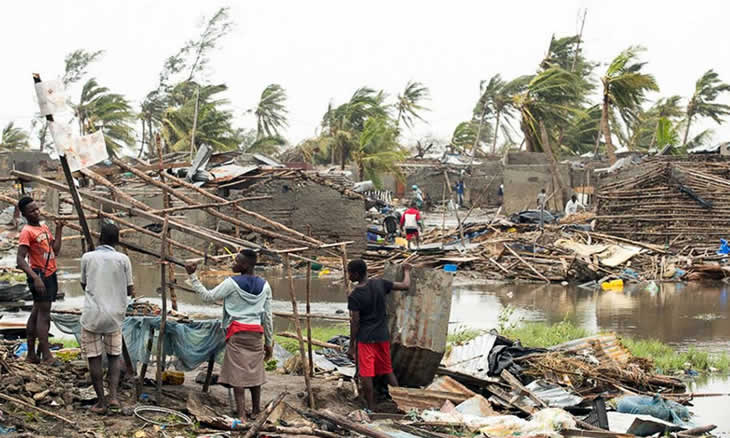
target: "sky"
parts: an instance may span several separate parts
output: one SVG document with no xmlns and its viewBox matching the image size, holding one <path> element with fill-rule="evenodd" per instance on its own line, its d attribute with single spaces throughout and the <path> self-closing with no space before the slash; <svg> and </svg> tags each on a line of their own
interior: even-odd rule
<svg viewBox="0 0 730 438">
<path fill-rule="evenodd" d="M 458 123 L 468 119 L 478 96 L 480 81 L 499 73 L 505 78 L 534 73 L 547 48 L 551 35 L 568 36 L 578 33 L 580 11 L 587 10 L 583 39 L 586 58 L 603 63 L 598 70 L 629 45 L 645 46 L 646 70 L 655 75 L 661 90 L 650 99 L 677 94 L 688 98 L 702 73 L 713 67 L 723 80 L 730 81 L 730 61 L 726 22 L 730 12 L 730 3 L 719 1 L 593 1 L 581 0 L 500 2 L 494 1 L 397 1 L 371 0 L 367 2 L 271 0 L 263 1 L 149 1 L 39 0 L 34 2 L 4 1 L 0 29 L 4 55 L 0 75 L 0 126 L 12 121 L 26 128 L 38 110 L 30 73 L 39 72 L 44 79 L 62 76 L 65 55 L 76 49 L 105 50 L 103 57 L 91 66 L 89 75 L 111 90 L 125 95 L 137 108 L 142 98 L 156 86 L 164 60 L 201 31 L 204 20 L 220 7 L 230 6 L 235 27 L 212 55 L 207 81 L 226 84 L 237 127 L 255 128 L 254 118 L 245 111 L 254 106 L 266 85 L 278 82 L 288 93 L 289 126 L 284 134 L 293 145 L 315 134 L 329 103 L 344 103 L 361 85 L 383 90 L 394 98 L 409 80 L 421 81 L 432 91 L 426 120 L 404 134 L 409 141 L 426 136 L 448 139 Z M 714 141 L 730 141 L 730 125 L 718 126 L 710 121 L 697 122 L 692 134 L 706 127 L 715 129 Z M 76 101 L 81 87 L 77 85 L 66 92 Z M 721 99 L 730 105 L 730 95 Z"/>
</svg>

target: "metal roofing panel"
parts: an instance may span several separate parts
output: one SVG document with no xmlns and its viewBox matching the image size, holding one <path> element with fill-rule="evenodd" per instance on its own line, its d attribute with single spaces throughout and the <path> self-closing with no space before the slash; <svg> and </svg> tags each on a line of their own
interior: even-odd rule
<svg viewBox="0 0 730 438">
<path fill-rule="evenodd" d="M 589 351 L 593 353 L 599 361 L 612 360 L 622 364 L 626 363 L 632 355 L 620 341 L 615 334 L 610 334 L 606 335 L 597 335 L 567 342 L 551 348 L 553 350 L 570 351 L 572 352 Z"/>
<path fill-rule="evenodd" d="M 462 345 L 454 346 L 442 365 L 450 371 L 459 373 L 482 379 L 487 380 L 489 368 L 488 356 L 496 340 L 496 335 L 489 333 L 478 337 Z"/>
<path fill-rule="evenodd" d="M 230 181 L 240 176 L 245 175 L 259 168 L 257 165 L 243 166 L 231 164 L 210 169 L 208 170 L 214 177 L 213 183 L 222 183 Z"/>
</svg>

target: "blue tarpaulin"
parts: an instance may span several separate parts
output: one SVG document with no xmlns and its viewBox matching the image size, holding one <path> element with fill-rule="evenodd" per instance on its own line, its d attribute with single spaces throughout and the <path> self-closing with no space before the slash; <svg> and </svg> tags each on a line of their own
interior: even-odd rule
<svg viewBox="0 0 730 438">
<path fill-rule="evenodd" d="M 206 361 L 213 355 L 217 356 L 225 347 L 225 334 L 220 320 L 202 320 L 183 323 L 168 319 L 166 324 L 163 348 L 166 356 L 174 356 L 179 359 L 179 367 L 186 371 L 193 370 Z M 158 330 L 160 325 L 161 317 L 130 316 L 125 318 L 122 329 L 125 342 L 133 363 L 141 362 L 146 363 L 150 361 L 146 350 L 151 328 Z M 80 343 L 80 315 L 52 314 L 52 320 L 61 331 L 68 334 L 73 334 Z"/>
</svg>

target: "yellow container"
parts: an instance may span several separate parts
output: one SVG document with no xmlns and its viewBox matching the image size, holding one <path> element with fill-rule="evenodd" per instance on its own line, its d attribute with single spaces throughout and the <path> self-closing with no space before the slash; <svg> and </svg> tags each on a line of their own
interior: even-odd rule
<svg viewBox="0 0 730 438">
<path fill-rule="evenodd" d="M 623 280 L 621 279 L 615 279 L 617 280 L 613 280 L 602 283 L 601 286 L 603 290 L 622 290 L 623 288 Z"/>
<path fill-rule="evenodd" d="M 406 247 L 408 246 L 408 242 L 407 239 L 400 237 L 396 237 L 395 239 L 395 243 L 397 246 Z"/>
<path fill-rule="evenodd" d="M 180 371 L 175 371 L 167 370 L 163 371 L 162 378 L 164 384 L 173 385 L 182 385 L 185 379 L 184 372 Z"/>
</svg>

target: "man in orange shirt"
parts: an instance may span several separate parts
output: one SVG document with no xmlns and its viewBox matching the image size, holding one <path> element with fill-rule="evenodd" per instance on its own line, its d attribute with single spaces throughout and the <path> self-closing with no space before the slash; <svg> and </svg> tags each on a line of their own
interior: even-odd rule
<svg viewBox="0 0 730 438">
<path fill-rule="evenodd" d="M 19 237 L 19 246 L 17 254 L 17 266 L 26 273 L 29 288 L 33 298 L 33 307 L 27 323 L 27 361 L 37 363 L 42 359 L 44 363 L 51 363 L 54 359 L 50 351 L 48 338 L 50 326 L 50 314 L 52 302 L 56 299 L 58 290 L 56 256 L 61 252 L 63 222 L 56 222 L 55 236 L 51 235 L 48 225 L 40 223 L 41 217 L 40 209 L 31 197 L 24 197 L 18 203 L 18 209 L 27 220 L 27 224 L 23 228 Z M 38 338 L 38 353 L 36 353 L 35 343 Z"/>
</svg>

